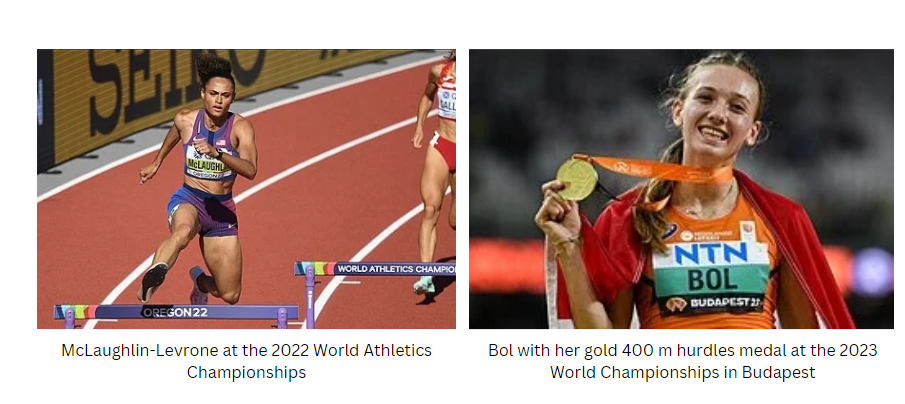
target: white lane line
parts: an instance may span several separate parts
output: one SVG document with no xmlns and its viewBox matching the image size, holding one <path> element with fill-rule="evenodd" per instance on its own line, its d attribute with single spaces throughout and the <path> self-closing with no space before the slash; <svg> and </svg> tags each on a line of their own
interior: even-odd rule
<svg viewBox="0 0 905 404">
<path fill-rule="evenodd" d="M 414 208 L 391 224 L 373 239 L 349 260 L 349 262 L 359 262 L 374 250 L 379 245 L 405 223 L 423 210 L 423 204 L 419 204 Z M 317 298 L 315 304 L 315 323 L 327 302 L 331 296 L 341 283 L 345 283 L 346 276 L 334 276 L 325 288 Z M 302 329 L 306 329 L 306 321 L 302 321 Z M 451 189 L 447 188 L 445 195 L 450 195 Z"/>
<path fill-rule="evenodd" d="M 107 164 L 94 170 L 80 176 L 48 191 L 37 197 L 37 204 L 67 189 L 116 167 L 123 164 L 159 149 L 159 144 L 139 151 Z"/>
<path fill-rule="evenodd" d="M 413 117 L 397 123 L 334 148 L 318 155 L 265 180 L 250 188 L 235 198 L 237 203 L 243 200 L 249 196 L 274 183 L 298 171 L 351 148 L 384 135 L 388 133 L 413 124 L 417 121 L 417 117 Z M 438 110 L 434 110 L 428 113 L 429 118 L 438 114 Z"/>
<path fill-rule="evenodd" d="M 278 174 L 273 176 L 240 194 L 233 199 L 237 204 L 267 187 L 303 169 L 334 155 L 401 128 L 413 124 L 417 121 L 417 117 L 413 117 L 353 140 L 322 153 L 285 170 Z M 122 280 L 100 304 L 112 304 L 125 290 L 134 281 L 151 265 L 153 253 L 137 267 L 126 277 Z M 97 320 L 89 320 L 83 328 L 92 329 L 96 325 Z M 432 116 L 437 114 L 438 110 L 433 110 L 427 115 Z"/>
<path fill-rule="evenodd" d="M 244 118 L 294 102 L 339 89 L 409 69 L 441 60 L 442 56 L 436 57 L 410 63 L 393 68 L 315 90 L 256 108 L 241 114 Z M 116 167 L 149 153 L 159 150 L 160 145 L 152 146 L 129 155 L 80 176 L 72 180 L 58 186 L 37 197 L 37 204 L 67 189 Z"/>
</svg>

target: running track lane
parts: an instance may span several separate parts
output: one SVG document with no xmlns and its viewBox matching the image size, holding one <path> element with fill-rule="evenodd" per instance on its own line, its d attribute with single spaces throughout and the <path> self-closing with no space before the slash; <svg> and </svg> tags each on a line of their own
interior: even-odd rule
<svg viewBox="0 0 905 404">
<path fill-rule="evenodd" d="M 298 304 L 304 309 L 303 279 L 291 276 L 291 261 L 304 258 L 347 259 L 390 223 L 420 202 L 417 186 L 425 151 L 412 149 L 407 143 L 413 127 L 406 127 L 329 158 L 259 192 L 238 206 L 245 263 L 242 304 Z M 39 328 L 59 328 L 61 324 L 50 319 L 50 306 L 56 302 L 93 303 L 99 302 L 167 236 L 165 203 L 181 181 L 181 151 L 174 150 L 155 179 L 139 188 L 136 172 L 153 154 L 125 164 L 44 201 L 38 205 L 38 298 L 37 319 Z M 317 154 L 358 137 L 411 117 L 429 64 L 289 104 L 251 117 L 256 129 L 260 157 L 257 181 L 237 180 L 234 196 L 255 184 Z M 377 292 L 390 298 L 382 302 L 389 314 L 385 327 L 437 327 L 428 320 L 415 322 L 405 310 L 423 309 L 413 304 L 421 300 L 410 293 L 411 277 L 395 279 L 401 294 Z M 192 285 L 185 274 L 190 266 L 202 263 L 196 242 L 184 251 L 164 286 L 155 296 L 154 303 L 184 302 Z M 265 328 L 270 322 L 246 321 L 170 321 L 125 321 L 99 324 L 103 327 L 178 328 Z M 393 236 L 411 240 L 411 245 L 396 251 L 383 252 L 383 247 L 374 253 L 400 255 L 399 259 L 417 259 L 416 232 L 418 227 Z M 454 288 L 430 307 L 449 306 L 444 327 L 454 327 Z M 355 302 L 344 302 L 340 290 L 366 284 L 341 286 L 320 320 L 327 326 L 332 305 L 355 307 Z M 131 284 L 115 303 L 134 303 L 135 283 Z M 451 232 L 440 236 L 441 242 L 455 239 Z M 338 327 L 362 327 L 358 324 L 333 323 Z M 436 127 L 436 119 L 430 119 L 426 129 Z M 435 318 L 437 313 L 425 312 L 425 318 Z"/>
</svg>

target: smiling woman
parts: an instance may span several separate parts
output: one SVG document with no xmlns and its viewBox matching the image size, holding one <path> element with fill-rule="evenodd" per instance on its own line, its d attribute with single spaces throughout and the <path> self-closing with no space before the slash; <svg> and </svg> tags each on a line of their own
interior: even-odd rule
<svg viewBox="0 0 905 404">
<path fill-rule="evenodd" d="M 576 201 L 566 200 L 558 193 L 567 187 L 562 181 L 551 181 L 543 185 L 544 201 L 534 220 L 549 238 L 560 267 L 558 303 L 560 318 L 573 318 L 576 328 L 628 328 L 635 308 L 642 328 L 774 328 L 778 321 L 783 328 L 818 328 L 820 320 L 829 328 L 853 328 L 853 322 L 838 290 L 810 219 L 799 205 L 758 185 L 737 169 L 733 176 L 717 177 L 707 182 L 689 182 L 654 178 L 623 195 L 607 207 L 593 227 L 580 213 Z M 715 52 L 694 63 L 672 78 L 663 106 L 679 136 L 664 152 L 660 161 L 714 171 L 733 169 L 737 156 L 744 146 L 753 146 L 765 137 L 761 117 L 767 95 L 762 80 L 751 62 L 741 53 Z"/>
</svg>

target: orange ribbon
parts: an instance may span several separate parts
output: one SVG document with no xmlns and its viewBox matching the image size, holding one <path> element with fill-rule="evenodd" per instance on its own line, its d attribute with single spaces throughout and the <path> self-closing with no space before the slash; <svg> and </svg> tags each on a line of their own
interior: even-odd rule
<svg viewBox="0 0 905 404">
<path fill-rule="evenodd" d="M 733 177 L 732 167 L 728 166 L 714 169 L 701 168 L 669 163 L 664 163 L 642 160 L 606 157 L 598 157 L 581 154 L 574 154 L 573 158 L 591 161 L 611 171 L 632 176 L 695 183 L 717 183 L 730 181 Z"/>
<path fill-rule="evenodd" d="M 696 183 L 718 183 L 731 181 L 733 177 L 733 171 L 731 166 L 714 169 L 701 168 L 669 163 L 663 163 L 643 160 L 605 157 L 598 157 L 581 154 L 573 154 L 573 158 L 580 159 L 595 163 L 606 169 L 618 173 L 638 177 Z M 637 204 L 642 209 L 655 212 L 662 210 L 671 198 L 667 197 L 662 200 Z"/>
</svg>

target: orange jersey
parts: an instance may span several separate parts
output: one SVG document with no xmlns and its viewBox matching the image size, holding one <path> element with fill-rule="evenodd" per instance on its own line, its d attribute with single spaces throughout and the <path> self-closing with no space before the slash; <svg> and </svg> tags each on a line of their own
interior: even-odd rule
<svg viewBox="0 0 905 404">
<path fill-rule="evenodd" d="M 758 216 L 749 203 L 739 194 L 736 206 L 726 217 L 710 220 L 700 220 L 689 217 L 673 207 L 669 207 L 666 214 L 667 231 L 663 238 L 668 250 L 666 254 L 655 253 L 645 264 L 641 280 L 635 288 L 635 302 L 642 328 L 700 329 L 705 328 L 774 328 L 774 316 L 778 287 L 778 253 L 776 241 L 762 218 Z"/>
<path fill-rule="evenodd" d="M 455 121 L 456 119 L 456 78 L 455 74 L 452 70 L 455 62 L 451 62 L 444 65 L 436 83 L 438 88 L 437 95 L 439 99 L 439 114 L 440 118 Z"/>
</svg>

